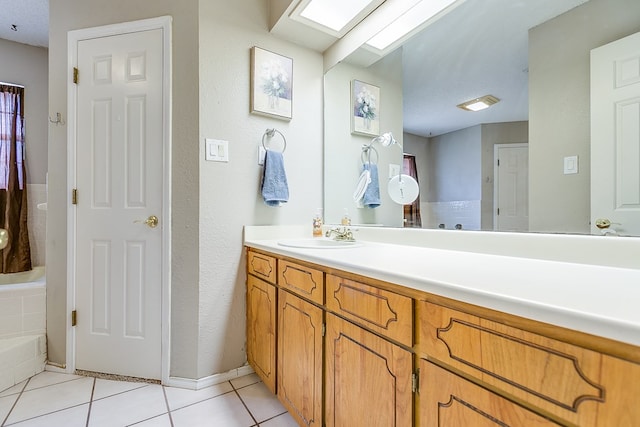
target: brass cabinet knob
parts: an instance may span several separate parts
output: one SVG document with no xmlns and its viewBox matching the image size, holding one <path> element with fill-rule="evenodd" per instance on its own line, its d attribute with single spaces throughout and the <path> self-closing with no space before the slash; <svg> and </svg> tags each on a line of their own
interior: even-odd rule
<svg viewBox="0 0 640 427">
<path fill-rule="evenodd" d="M 600 229 L 605 229 L 610 227 L 611 223 L 612 222 L 608 219 L 604 219 L 600 218 L 601 219 L 597 219 L 595 222 L 596 227 Z"/>
</svg>

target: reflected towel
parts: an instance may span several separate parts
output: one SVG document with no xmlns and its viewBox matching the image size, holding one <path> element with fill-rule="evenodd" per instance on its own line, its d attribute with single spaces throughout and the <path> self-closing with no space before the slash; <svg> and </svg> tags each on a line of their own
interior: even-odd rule
<svg viewBox="0 0 640 427">
<path fill-rule="evenodd" d="M 284 203 L 288 202 L 289 194 L 288 185 L 284 165 L 282 152 L 267 150 L 265 157 L 261 192 L 266 205 L 275 207 L 280 206 Z"/>
<path fill-rule="evenodd" d="M 353 199 L 356 204 L 359 208 L 363 208 L 363 200 L 364 194 L 368 186 L 371 182 L 370 172 L 366 169 L 364 169 L 360 176 L 358 181 L 357 186 L 353 194 Z"/>
<path fill-rule="evenodd" d="M 376 208 L 380 206 L 381 202 L 380 198 L 380 194 L 378 174 L 378 169 L 376 164 L 366 163 L 363 166 L 363 170 L 367 170 L 370 172 L 370 176 L 371 182 L 367 187 L 364 193 L 363 199 L 363 203 L 364 207 L 372 208 Z"/>
</svg>

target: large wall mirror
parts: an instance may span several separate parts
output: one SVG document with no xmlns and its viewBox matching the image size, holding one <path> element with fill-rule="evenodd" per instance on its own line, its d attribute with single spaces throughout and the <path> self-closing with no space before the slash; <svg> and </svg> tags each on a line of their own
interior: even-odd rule
<svg viewBox="0 0 640 427">
<path fill-rule="evenodd" d="M 375 59 L 363 46 L 325 74 L 325 222 L 338 224 L 346 208 L 354 223 L 398 227 L 406 225 L 406 208 L 394 203 L 386 193 L 387 182 L 406 157 L 415 159 L 420 187 L 419 209 L 423 228 L 598 234 L 591 204 L 591 50 L 640 32 L 640 3 L 636 0 L 465 0 L 381 59 Z M 353 133 L 350 114 L 352 107 L 350 84 L 354 79 L 379 87 L 379 133 L 392 132 L 401 146 L 377 147 L 377 160 L 381 193 L 381 206 L 375 209 L 355 207 L 353 195 L 363 163 L 361 148 L 372 138 Z M 638 199 L 629 205 L 640 223 L 640 157 L 627 162 L 625 172 Z M 501 101 L 485 110 L 476 112 L 463 111 L 456 105 L 483 95 L 492 95 Z M 630 234 L 623 224 L 613 224 L 623 235 Z M 637 147 L 639 136 L 636 131 L 629 141 Z"/>
</svg>

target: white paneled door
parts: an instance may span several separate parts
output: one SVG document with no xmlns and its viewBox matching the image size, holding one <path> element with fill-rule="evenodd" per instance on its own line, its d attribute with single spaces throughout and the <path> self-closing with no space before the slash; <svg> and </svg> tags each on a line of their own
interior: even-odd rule
<svg viewBox="0 0 640 427">
<path fill-rule="evenodd" d="M 591 54 L 591 227 L 592 233 L 599 234 L 611 231 L 615 234 L 640 236 L 640 32 L 593 50 Z M 606 228 L 599 229 L 596 224 Z"/>
<path fill-rule="evenodd" d="M 77 89 L 76 185 L 77 189 L 76 224 L 76 273 L 75 277 L 77 318 L 75 364 L 77 369 L 155 379 L 161 379 L 162 247 L 163 203 L 163 41 L 161 28 L 78 41 L 77 47 L 78 80 Z"/>
<path fill-rule="evenodd" d="M 503 231 L 517 231 L 521 232 L 528 231 L 529 218 L 528 213 L 528 178 L 529 174 L 528 161 L 528 143 L 517 143 L 515 144 L 498 144 L 494 146 L 495 167 L 494 180 L 494 230 Z"/>
</svg>

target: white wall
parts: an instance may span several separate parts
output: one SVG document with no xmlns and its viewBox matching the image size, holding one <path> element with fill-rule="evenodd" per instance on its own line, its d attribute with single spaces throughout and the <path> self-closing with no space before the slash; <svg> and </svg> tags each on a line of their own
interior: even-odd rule
<svg viewBox="0 0 640 427">
<path fill-rule="evenodd" d="M 590 209 L 590 50 L 636 32 L 640 31 L 640 3 L 636 0 L 592 0 L 529 31 L 529 112 L 530 128 L 529 132 L 530 192 L 530 230 L 541 232 L 589 233 Z M 580 174 L 563 175 L 563 157 L 579 155 Z"/>
<path fill-rule="evenodd" d="M 398 227 L 402 226 L 403 213 L 402 208 L 391 200 L 387 192 L 387 184 L 389 177 L 388 164 L 392 163 L 402 165 L 402 151 L 396 146 L 385 148 L 378 144 L 374 144 L 379 156 L 378 165 L 381 205 L 377 208 L 357 208 L 353 200 L 353 194 L 362 169 L 361 148 L 363 144 L 369 144 L 373 137 L 351 134 L 351 80 L 357 79 L 380 87 L 380 133 L 392 132 L 397 141 L 402 144 L 402 69 L 396 64 L 401 64 L 401 50 L 389 55 L 370 67 L 364 68 L 344 63 L 338 64 L 326 73 L 324 82 L 325 118 L 324 136 L 325 152 L 324 188 L 325 192 L 325 222 L 335 224 L 340 222 L 346 207 L 354 224 L 381 224 Z M 315 211 L 308 211 L 309 221 Z"/>
<path fill-rule="evenodd" d="M 185 0 L 178 2 L 167 0 L 146 0 L 133 3 L 125 0 L 106 2 L 95 0 L 59 0 L 50 3 L 49 88 L 49 110 L 67 112 L 67 82 L 70 71 L 67 67 L 67 32 L 71 30 L 165 15 L 173 15 L 173 109 L 172 129 L 173 133 L 172 230 L 172 334 L 171 375 L 195 379 L 197 370 L 198 328 L 198 284 L 199 272 L 198 249 L 199 194 L 198 157 L 200 153 L 198 123 L 198 66 L 198 37 L 197 0 Z M 48 351 L 50 362 L 66 364 L 66 324 L 68 313 L 66 309 L 67 265 L 67 225 L 68 191 L 66 179 L 67 173 L 67 126 L 49 127 L 49 195 L 47 217 L 47 317 Z"/>
<path fill-rule="evenodd" d="M 200 264 L 198 377 L 228 370 L 245 364 L 245 261 L 242 247 L 243 225 L 290 224 L 308 224 L 311 236 L 311 219 L 317 208 L 322 206 L 323 132 L 323 64 L 321 54 L 276 38 L 268 33 L 267 3 L 252 0 L 214 1 L 200 1 L 200 147 L 205 137 L 229 140 L 229 163 L 204 162 L 203 154 L 199 156 L 200 180 L 199 260 Z M 288 121 L 249 114 L 249 98 L 250 48 L 254 45 L 293 59 L 293 119 Z M 290 195 L 289 202 L 278 208 L 266 207 L 259 192 L 262 169 L 257 162 L 257 150 L 266 128 L 276 128 L 286 136 L 287 146 L 284 156 Z"/>
<path fill-rule="evenodd" d="M 70 30 L 165 15 L 173 16 L 173 105 L 172 200 L 171 376 L 196 379 L 227 371 L 245 364 L 244 256 L 242 246 L 242 227 L 246 224 L 287 224 L 305 222 L 322 202 L 322 58 L 320 54 L 275 38 L 267 30 L 267 2 L 250 1 L 142 0 L 133 4 L 124 0 L 105 3 L 97 0 L 59 0 L 50 4 L 50 110 L 66 111 L 67 52 L 66 33 Z M 67 198 L 66 129 L 53 129 L 50 133 L 50 206 L 48 226 L 51 232 L 47 243 L 48 319 L 49 355 L 53 362 L 63 364 L 66 360 L 66 232 Z M 249 114 L 249 47 L 256 45 L 294 58 L 294 119 L 288 122 Z M 291 194 L 290 202 L 282 208 L 267 208 L 258 196 L 261 168 L 257 164 L 257 147 L 266 128 L 276 127 L 286 135 L 288 143 L 285 159 Z M 205 137 L 229 140 L 229 163 L 212 163 L 203 161 Z"/>
</svg>

